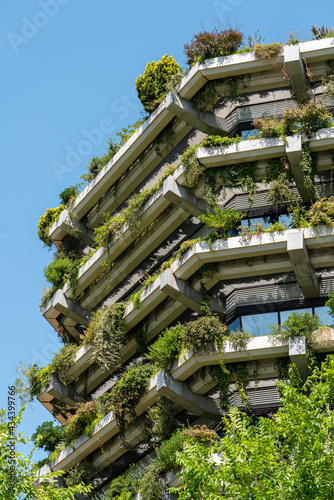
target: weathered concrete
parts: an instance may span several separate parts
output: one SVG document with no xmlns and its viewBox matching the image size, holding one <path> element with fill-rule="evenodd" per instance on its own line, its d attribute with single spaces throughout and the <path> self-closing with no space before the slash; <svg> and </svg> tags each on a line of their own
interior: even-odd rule
<svg viewBox="0 0 334 500">
<path fill-rule="evenodd" d="M 55 374 L 51 375 L 49 385 L 47 389 L 48 394 L 52 396 L 72 408 L 75 408 L 76 404 L 85 401 L 74 389 L 71 385 L 65 385 L 59 381 L 58 377 Z"/>
<path fill-rule="evenodd" d="M 170 92 L 166 98 L 166 109 L 175 115 L 183 119 L 186 123 L 190 124 L 196 129 L 210 135 L 215 135 L 226 136 L 228 132 L 227 127 L 226 120 L 223 118 L 210 113 L 200 112 L 195 108 L 191 101 L 185 99 L 175 92 Z"/>
<path fill-rule="evenodd" d="M 307 377 L 307 368 L 306 345 L 306 341 L 305 337 L 295 337 L 289 340 L 289 353 L 290 361 L 296 365 L 299 371 L 301 377 L 304 382 Z"/>
<path fill-rule="evenodd" d="M 316 193 L 314 188 L 308 187 L 305 184 L 305 176 L 303 171 L 300 165 L 302 154 L 302 139 L 301 135 L 297 134 L 297 135 L 287 137 L 286 152 L 289 162 L 296 184 L 299 193 L 304 203 L 305 202 L 310 202 L 316 199 Z"/>
<path fill-rule="evenodd" d="M 165 293 L 193 310 L 199 313 L 201 312 L 202 298 L 201 294 L 193 290 L 194 289 L 185 283 L 186 282 L 175 277 L 171 269 L 166 269 L 160 276 L 160 291 Z M 225 305 L 212 296 L 209 302 L 212 310 L 221 316 L 225 316 Z"/>
<path fill-rule="evenodd" d="M 284 61 L 290 83 L 294 94 L 298 100 L 309 99 L 312 97 L 312 91 L 305 70 L 303 62 L 299 44 L 295 45 L 284 45 Z"/>
<path fill-rule="evenodd" d="M 171 202 L 179 206 L 192 215 L 197 216 L 207 212 L 207 207 L 204 201 L 198 198 L 187 188 L 178 184 L 173 176 L 169 176 L 164 182 L 163 187 L 163 197 L 167 199 Z"/>
<path fill-rule="evenodd" d="M 160 395 L 164 396 L 178 404 L 184 408 L 198 416 L 218 420 L 222 418 L 219 410 L 213 400 L 207 396 L 203 396 L 192 393 L 187 384 L 173 379 L 170 374 L 163 370 L 161 370 L 157 376 L 157 391 Z"/>
<path fill-rule="evenodd" d="M 287 249 L 298 284 L 305 298 L 317 297 L 320 295 L 319 282 L 318 278 L 316 277 L 310 262 L 308 251 L 305 244 L 304 233 L 299 230 L 290 230 L 287 235 Z"/>
</svg>

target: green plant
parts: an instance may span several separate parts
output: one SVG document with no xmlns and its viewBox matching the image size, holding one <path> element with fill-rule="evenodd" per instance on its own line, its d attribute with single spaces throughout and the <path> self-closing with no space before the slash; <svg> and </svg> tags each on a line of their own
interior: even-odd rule
<svg viewBox="0 0 334 500">
<path fill-rule="evenodd" d="M 184 53 L 187 58 L 187 65 L 192 66 L 197 62 L 201 63 L 208 59 L 232 54 L 236 52 L 242 44 L 244 36 L 238 29 L 234 29 L 231 27 L 224 29 L 218 28 L 214 28 L 212 32 L 204 31 L 198 33 L 194 35 L 190 43 L 191 44 L 184 44 Z"/>
<path fill-rule="evenodd" d="M 317 172 L 318 157 L 316 153 L 311 153 L 310 148 L 310 144 L 305 142 L 302 145 L 302 153 L 301 157 L 300 166 L 304 174 L 304 183 L 307 189 L 313 194 L 315 189 L 315 176 Z"/>
<path fill-rule="evenodd" d="M 273 42 L 275 43 L 266 44 L 256 43 L 253 48 L 255 56 L 264 60 L 270 60 L 278 56 L 281 51 L 283 47 L 282 43 Z"/>
<path fill-rule="evenodd" d="M 266 199 L 270 204 L 274 206 L 278 206 L 285 203 L 290 202 L 297 203 L 297 198 L 295 194 L 291 189 L 289 185 L 289 182 L 285 173 L 280 173 L 277 178 L 273 180 L 270 186 L 266 195 Z"/>
<path fill-rule="evenodd" d="M 143 476 L 138 483 L 138 490 L 140 494 L 140 498 L 143 500 L 160 500 L 163 492 L 164 488 L 161 477 L 161 468 L 156 464 L 152 464 L 147 470 Z"/>
<path fill-rule="evenodd" d="M 117 302 L 111 308 L 101 309 L 94 313 L 93 317 L 88 327 L 84 339 L 84 343 L 92 345 L 93 355 L 94 359 L 103 370 L 113 372 L 120 366 L 122 355 L 124 354 L 127 341 L 123 320 L 126 304 L 122 302 Z"/>
<path fill-rule="evenodd" d="M 311 27 L 312 39 L 315 40 L 319 40 L 325 38 L 334 37 L 334 29 L 330 29 L 323 24 L 319 27 L 313 24 Z"/>
<path fill-rule="evenodd" d="M 56 449 L 56 447 L 63 438 L 64 436 L 64 428 L 58 425 L 55 426 L 53 421 L 48 421 L 43 423 L 37 427 L 35 433 L 32 434 L 31 438 L 36 447 L 41 449 L 48 453 L 50 453 Z"/>
<path fill-rule="evenodd" d="M 320 317 L 317 314 L 313 315 L 308 312 L 303 313 L 293 313 L 289 315 L 285 322 L 281 325 L 270 325 L 271 333 L 271 338 L 273 342 L 286 343 L 292 338 L 304 336 L 306 340 L 307 344 L 312 344 L 315 339 L 315 332 L 322 324 Z"/>
<path fill-rule="evenodd" d="M 228 341 L 229 339 L 230 344 L 234 350 L 238 351 L 245 350 L 249 341 L 253 336 L 249 334 L 242 329 L 238 331 L 233 331 L 229 332 Z"/>
<path fill-rule="evenodd" d="M 139 98 L 144 107 L 145 111 L 152 112 L 163 99 L 167 92 L 167 84 L 172 76 L 181 73 L 181 69 L 172 56 L 165 54 L 159 62 L 152 61 L 152 63 L 148 62 L 145 69 L 144 74 L 138 77 L 135 82 L 135 87 Z"/>
<path fill-rule="evenodd" d="M 70 186 L 62 191 L 59 195 L 59 196 L 63 206 L 64 205 L 68 206 L 70 203 L 77 195 L 80 191 L 81 184 L 76 184 L 78 185 Z"/>
<path fill-rule="evenodd" d="M 79 463 L 74 466 L 67 471 L 66 482 L 67 486 L 71 487 L 77 484 L 83 484 L 87 485 L 91 483 L 94 478 L 95 478 L 97 473 L 97 469 L 95 465 L 91 463 L 87 462 L 82 462 L 84 463 Z"/>
<path fill-rule="evenodd" d="M 175 417 L 175 409 L 172 402 L 166 398 L 162 398 L 146 411 L 145 431 L 148 435 L 150 442 L 156 446 L 169 438 L 179 425 L 178 421 Z"/>
<path fill-rule="evenodd" d="M 152 364 L 148 363 L 142 363 L 125 371 L 118 381 L 111 389 L 109 393 L 105 393 L 100 399 L 104 406 L 104 412 L 106 413 L 112 410 L 114 411 L 117 424 L 120 430 L 121 443 L 126 446 L 124 434 L 126 427 L 130 422 L 132 420 L 136 418 L 136 412 L 135 408 L 142 396 L 146 393 L 150 379 L 154 372 L 154 368 Z"/>
<path fill-rule="evenodd" d="M 226 235 L 227 232 L 235 228 L 246 215 L 245 213 L 236 211 L 236 210 L 230 208 L 220 211 L 218 207 L 215 211 L 215 215 L 211 214 L 202 214 L 197 217 L 209 228 L 214 229 L 223 234 Z"/>
<path fill-rule="evenodd" d="M 201 354 L 207 347 L 217 344 L 220 349 L 226 339 L 227 326 L 225 324 L 221 323 L 218 317 L 213 315 L 211 316 L 204 316 L 188 323 L 183 327 L 182 342 L 183 347 L 187 349 L 192 349 L 195 354 Z"/>
<path fill-rule="evenodd" d="M 126 128 L 122 128 L 121 132 L 117 132 L 116 134 L 120 139 L 109 139 L 108 144 L 108 149 L 105 155 L 101 157 L 94 156 L 87 167 L 89 173 L 78 176 L 88 182 L 95 178 L 99 172 L 103 169 L 127 141 L 135 132 L 138 128 L 144 121 L 144 119 L 135 122 L 134 124 L 130 125 Z"/>
<path fill-rule="evenodd" d="M 49 238 L 49 229 L 55 221 L 58 218 L 62 211 L 66 209 L 66 205 L 61 205 L 61 206 L 54 208 L 47 209 L 44 215 L 41 216 L 38 223 L 38 230 L 37 234 L 41 241 L 47 246 L 51 246 L 52 242 Z"/>
<path fill-rule="evenodd" d="M 114 500 L 119 500 L 125 496 L 121 497 L 122 494 L 128 490 L 131 490 L 131 485 L 129 479 L 128 474 L 124 474 L 113 479 L 110 484 L 109 488 L 107 492 L 107 499 L 109 500 L 116 499 Z M 131 496 L 129 496 L 129 499 L 131 499 L 133 494 L 134 493 L 130 491 Z"/>
<path fill-rule="evenodd" d="M 76 414 L 71 417 L 67 422 L 65 427 L 64 438 L 66 444 L 68 445 L 72 443 L 79 437 L 83 434 L 86 433 L 90 434 L 92 430 L 92 425 L 102 416 L 100 412 L 100 406 L 99 401 L 95 400 L 77 404 Z"/>
<path fill-rule="evenodd" d="M 42 312 L 57 290 L 58 289 L 54 286 L 52 286 L 48 288 L 44 287 L 41 297 L 39 307 Z"/>
<path fill-rule="evenodd" d="M 158 369 L 163 369 L 167 368 L 170 363 L 179 356 L 182 346 L 181 344 L 182 334 L 183 331 L 181 326 L 177 325 L 173 328 L 168 328 L 162 332 L 156 341 L 152 345 L 148 347 L 148 353 L 146 354 L 146 358 L 154 363 Z"/>
</svg>

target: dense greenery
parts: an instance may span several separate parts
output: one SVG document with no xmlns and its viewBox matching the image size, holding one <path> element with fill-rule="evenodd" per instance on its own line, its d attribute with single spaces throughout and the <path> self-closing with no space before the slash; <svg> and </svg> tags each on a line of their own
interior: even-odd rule
<svg viewBox="0 0 334 500">
<path fill-rule="evenodd" d="M 291 313 L 284 323 L 281 325 L 271 325 L 272 340 L 285 343 L 290 339 L 294 337 L 305 337 L 307 343 L 310 344 L 314 342 L 315 338 L 315 333 L 322 324 L 319 315 L 313 315 L 309 312 L 301 313 Z"/>
<path fill-rule="evenodd" d="M 270 60 L 278 56 L 278 55 L 281 51 L 283 47 L 282 43 L 273 42 L 275 43 L 267 44 L 263 44 L 259 43 L 255 44 L 253 48 L 255 56 L 260 58 L 264 60 Z"/>
<path fill-rule="evenodd" d="M 51 246 L 51 242 L 49 238 L 49 230 L 52 225 L 66 207 L 66 205 L 60 205 L 59 207 L 47 209 L 44 215 L 41 216 L 38 225 L 38 230 L 37 234 L 41 241 L 47 246 Z"/>
<path fill-rule="evenodd" d="M 189 44 L 184 44 L 184 53 L 186 56 L 188 65 L 192 66 L 197 62 L 201 63 L 208 59 L 209 59 L 221 56 L 230 55 L 236 52 L 242 44 L 244 37 L 243 33 L 238 30 L 231 27 L 225 29 L 219 28 L 215 28 L 212 32 L 204 31 L 195 34 Z"/>
<path fill-rule="evenodd" d="M 144 107 L 145 111 L 152 112 L 163 99 L 167 93 L 168 89 L 167 85 L 173 75 L 181 74 L 181 69 L 172 56 L 164 55 L 160 61 L 156 62 L 154 61 L 148 62 L 143 75 L 140 75 L 135 82 L 135 87 L 139 98 Z"/>
</svg>

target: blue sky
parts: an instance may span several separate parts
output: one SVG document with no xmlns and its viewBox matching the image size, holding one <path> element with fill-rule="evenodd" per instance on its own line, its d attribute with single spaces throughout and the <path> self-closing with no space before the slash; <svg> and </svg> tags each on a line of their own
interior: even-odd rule
<svg viewBox="0 0 334 500">
<path fill-rule="evenodd" d="M 140 118 L 142 108 L 134 89 L 134 80 L 143 72 L 148 61 L 156 60 L 169 53 L 184 67 L 183 44 L 189 42 L 194 34 L 202 29 L 212 30 L 218 23 L 236 25 L 247 35 L 259 30 L 266 43 L 285 40 L 288 32 L 297 30 L 307 40 L 311 24 L 326 24 L 333 2 L 322 0 L 319 9 L 314 9 L 314 1 L 293 2 L 284 0 L 276 4 L 266 1 L 227 0 L 217 1 L 191 0 L 160 2 L 151 0 L 122 2 L 106 0 L 17 0 L 2 3 L 0 22 L 1 41 L 0 52 L 2 74 L 1 91 L 1 182 L 0 211 L 1 299 L 2 310 L 1 333 L 2 362 L 0 368 L 0 406 L 7 407 L 7 386 L 13 383 L 17 366 L 21 359 L 25 365 L 36 362 L 41 366 L 46 365 L 60 345 L 56 334 L 40 313 L 38 306 L 42 289 L 43 269 L 52 259 L 52 253 L 45 249 L 36 234 L 38 220 L 47 208 L 59 205 L 59 194 L 63 189 L 80 181 L 79 177 L 94 154 L 99 155 L 106 149 L 108 137 Z M 41 422 L 52 419 L 49 413 L 37 402 L 25 412 L 21 430 L 30 436 Z"/>
</svg>

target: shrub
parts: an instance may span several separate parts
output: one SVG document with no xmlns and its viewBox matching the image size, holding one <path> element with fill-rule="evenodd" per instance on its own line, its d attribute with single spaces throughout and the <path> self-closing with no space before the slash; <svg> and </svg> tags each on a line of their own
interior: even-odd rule
<svg viewBox="0 0 334 500">
<path fill-rule="evenodd" d="M 313 315 L 308 312 L 303 313 L 292 313 L 282 325 L 270 325 L 272 340 L 284 343 L 288 342 L 288 340 L 294 337 L 299 337 L 304 336 L 308 344 L 314 342 L 314 335 L 316 331 L 322 324 L 320 317 L 317 314 Z"/>
<path fill-rule="evenodd" d="M 120 429 L 120 434 L 123 444 L 126 445 L 124 438 L 124 431 L 131 420 L 136 418 L 135 408 L 142 396 L 146 393 L 150 379 L 154 372 L 154 366 L 148 363 L 141 363 L 133 368 L 129 368 L 121 377 L 116 384 L 112 387 L 110 392 L 103 395 L 100 399 L 102 403 L 105 403 L 104 408 L 104 412 L 106 413 L 112 410 L 114 411 L 117 424 Z"/>
<path fill-rule="evenodd" d="M 172 402 L 166 398 L 162 398 L 155 404 L 147 410 L 146 414 L 147 418 L 145 424 L 145 429 L 147 432 L 151 442 L 156 445 L 164 441 L 169 438 L 179 425 L 177 420 L 174 415 L 175 409 Z"/>
<path fill-rule="evenodd" d="M 38 225 L 38 230 L 37 234 L 41 241 L 47 246 L 51 246 L 52 242 L 49 238 L 49 229 L 62 212 L 66 207 L 65 205 L 61 205 L 61 206 L 54 208 L 47 209 L 44 215 L 40 217 Z"/>
<path fill-rule="evenodd" d="M 49 264 L 48 266 L 44 268 L 44 276 L 47 281 L 51 284 L 58 289 L 62 287 L 65 283 L 68 277 L 69 272 L 73 262 L 68 256 L 63 258 L 57 259 Z"/>
<path fill-rule="evenodd" d="M 101 416 L 100 411 L 100 407 L 99 402 L 95 400 L 83 403 L 77 404 L 77 410 L 76 414 L 69 419 L 65 427 L 65 441 L 67 445 L 72 443 L 76 439 L 86 432 L 91 433 L 93 423 Z"/>
<path fill-rule="evenodd" d="M 152 63 L 148 62 L 143 75 L 140 75 L 135 82 L 135 87 L 139 98 L 144 107 L 145 111 L 152 112 L 163 99 L 167 92 L 166 86 L 172 76 L 181 72 L 181 68 L 176 62 L 173 57 L 165 54 L 159 62 L 152 61 Z"/>
<path fill-rule="evenodd" d="M 85 485 L 89 485 L 96 476 L 97 468 L 91 463 L 85 462 L 87 463 L 77 463 L 74 467 L 70 468 L 67 472 L 66 482 L 69 487 L 74 486 L 78 484 L 84 483 Z"/>
<path fill-rule="evenodd" d="M 330 29 L 323 24 L 319 27 L 315 25 L 311 25 L 312 39 L 315 40 L 319 40 L 325 38 L 334 37 L 334 29 Z"/>
<path fill-rule="evenodd" d="M 94 315 L 88 327 L 85 339 L 85 343 L 92 343 L 94 359 L 103 370 L 112 372 L 120 366 L 122 356 L 125 350 L 127 339 L 123 322 L 123 318 L 125 307 L 123 301 L 115 304 L 110 308 L 104 309 L 99 309 Z"/>
<path fill-rule="evenodd" d="M 236 52 L 242 44 L 244 36 L 239 30 L 230 27 L 226 29 L 214 28 L 212 32 L 204 31 L 198 33 L 194 35 L 190 43 L 191 44 L 184 44 L 184 53 L 187 58 L 187 65 L 192 66 L 197 62 L 201 63 L 208 59 L 232 54 Z"/>
<path fill-rule="evenodd" d="M 260 58 L 264 60 L 270 60 L 278 55 L 281 51 L 283 47 L 282 43 L 273 42 L 275 43 L 267 44 L 263 44 L 259 43 L 255 44 L 253 48 L 255 56 Z"/>
<path fill-rule="evenodd" d="M 225 234 L 230 230 L 234 229 L 246 215 L 245 213 L 236 211 L 230 208 L 220 211 L 218 207 L 215 211 L 215 215 L 211 214 L 202 214 L 197 217 L 209 228 L 215 229 L 221 233 Z"/>
<path fill-rule="evenodd" d="M 112 480 L 110 484 L 109 488 L 107 492 L 107 496 L 108 500 L 119 500 L 121 494 L 127 490 L 130 490 L 131 488 L 130 482 L 127 474 L 116 477 Z M 131 496 L 128 497 L 131 498 Z"/>
<path fill-rule="evenodd" d="M 197 354 L 202 352 L 206 348 L 216 343 L 221 347 L 226 337 L 227 326 L 221 322 L 217 316 L 203 316 L 194 321 L 192 321 L 184 325 L 182 339 L 183 347 L 194 350 L 192 351 Z"/>
<path fill-rule="evenodd" d="M 54 425 L 54 421 L 48 421 L 43 423 L 37 427 L 35 433 L 32 434 L 31 438 L 34 444 L 39 448 L 49 453 L 53 452 L 56 448 L 56 447 L 63 438 L 64 436 L 64 429 L 58 425 Z"/>
<path fill-rule="evenodd" d="M 157 368 L 162 369 L 167 368 L 170 363 L 179 356 L 181 349 L 182 328 L 178 325 L 173 328 L 168 328 L 162 332 L 158 339 L 148 348 L 148 352 L 145 357 L 155 363 Z"/>
<path fill-rule="evenodd" d="M 138 490 L 140 494 L 140 498 L 143 500 L 161 500 L 164 488 L 163 484 L 161 480 L 161 468 L 155 464 L 153 465 L 149 467 L 143 476 L 138 483 Z"/>
<path fill-rule="evenodd" d="M 72 199 L 76 197 L 80 190 L 80 185 L 73 185 L 75 186 L 70 186 L 64 190 L 59 194 L 60 199 L 62 203 L 62 205 L 69 205 Z"/>
</svg>

